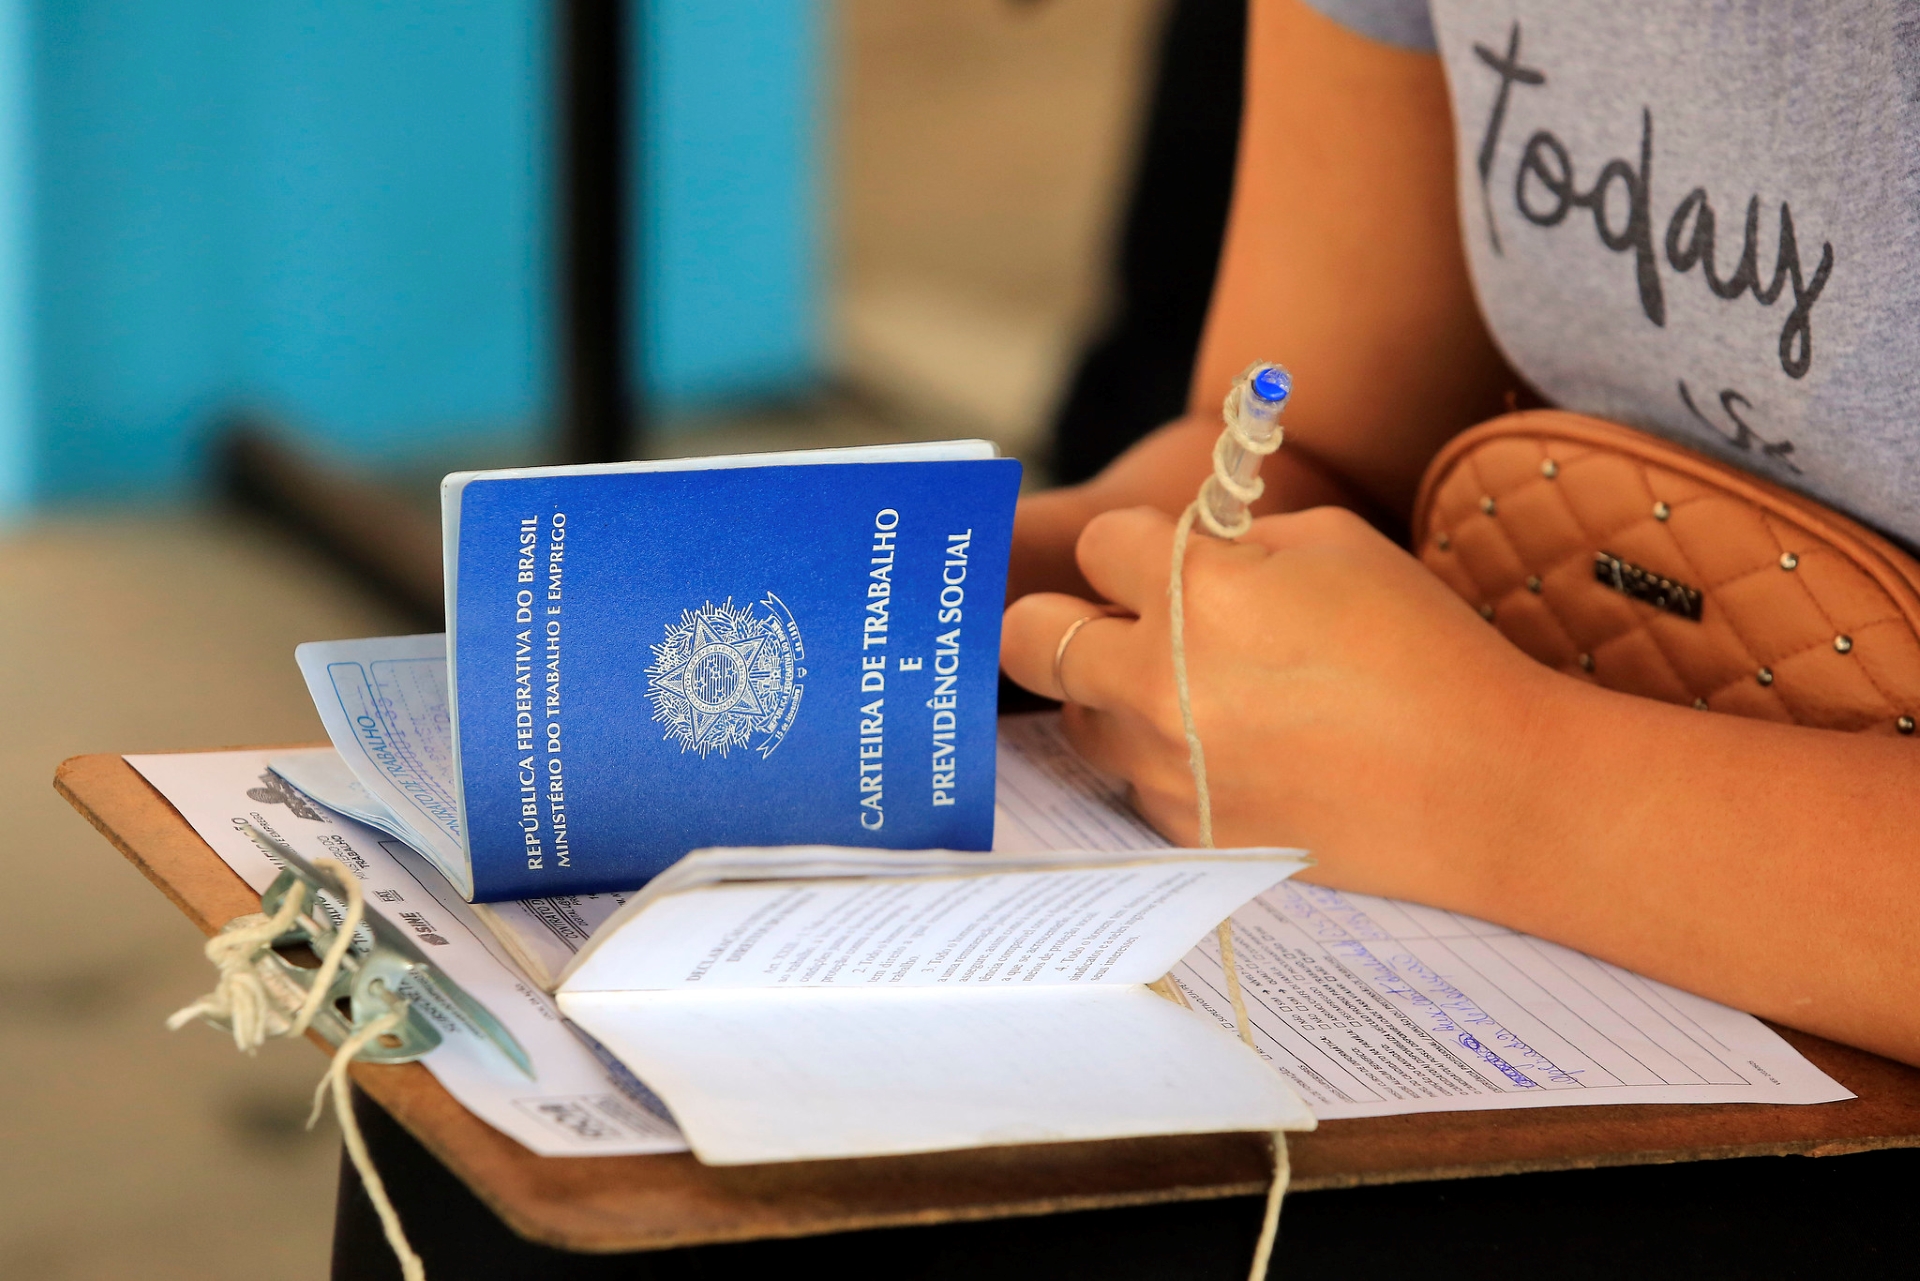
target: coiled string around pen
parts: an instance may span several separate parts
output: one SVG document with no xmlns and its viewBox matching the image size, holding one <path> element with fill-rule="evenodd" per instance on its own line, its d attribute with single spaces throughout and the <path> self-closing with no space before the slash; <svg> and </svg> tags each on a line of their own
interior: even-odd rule
<svg viewBox="0 0 1920 1281">
<path fill-rule="evenodd" d="M 1177 698 L 1196 795 L 1199 846 L 1214 849 L 1211 798 L 1203 745 L 1194 718 L 1185 644 L 1184 565 L 1190 536 L 1196 521 L 1210 535 L 1231 542 L 1246 534 L 1252 523 L 1251 505 L 1265 490 L 1257 472 L 1246 482 L 1236 477 L 1231 452 L 1234 446 L 1253 458 L 1263 458 L 1281 448 L 1283 433 L 1276 417 L 1269 433 L 1255 434 L 1244 405 L 1254 376 L 1271 366 L 1257 364 L 1244 371 L 1229 390 L 1223 408 L 1224 428 L 1212 452 L 1212 471 L 1178 520 L 1172 545 L 1168 587 L 1171 648 Z M 1250 1281 L 1262 1281 L 1268 1270 L 1276 1238 L 1281 1205 L 1291 1176 L 1285 1132 L 1276 1130 L 1271 1136 L 1274 1170 L 1250 1272 Z M 1216 927 L 1220 960 L 1238 1034 L 1249 1049 L 1257 1052 L 1240 982 L 1229 917 Z M 1291 381 L 1281 382 L 1280 399 L 1285 400 Z M 1234 511 L 1235 519 L 1223 521 L 1216 512 Z"/>
</svg>

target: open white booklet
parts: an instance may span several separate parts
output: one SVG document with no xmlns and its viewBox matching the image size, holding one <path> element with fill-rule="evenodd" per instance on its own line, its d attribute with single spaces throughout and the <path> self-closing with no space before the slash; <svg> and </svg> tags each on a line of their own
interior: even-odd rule
<svg viewBox="0 0 1920 1281">
<path fill-rule="evenodd" d="M 695 851 L 605 917 L 558 978 L 558 1010 L 663 1100 L 696 1156 L 713 1165 L 921 1152 L 1014 1143 L 1313 1127 L 1315 1118 L 1291 1086 L 1228 1032 L 1149 991 L 1215 924 L 1307 863 L 1295 850 L 1046 850 L 986 855 L 799 846 Z M 526 923 L 492 914 L 488 923 L 502 941 L 518 940 Z"/>
<path fill-rule="evenodd" d="M 315 804 L 267 771 L 264 754 L 240 752 L 130 758 L 249 883 L 263 889 L 278 869 L 241 828 L 243 821 L 305 855 L 337 858 L 364 887 L 368 906 L 419 939 L 430 958 L 509 1027 L 533 1061 L 531 1081 L 455 1024 L 425 1063 L 466 1106 L 537 1151 L 569 1155 L 692 1148 L 708 1162 L 771 1161 L 934 1150 L 1037 1140 L 1310 1127 L 1313 1116 L 1291 1087 L 1224 1029 L 1146 991 L 1221 917 L 1305 864 L 1293 851 L 1047 852 L 995 855 L 804 848 L 702 851 L 674 866 L 600 924 L 552 999 L 491 956 L 472 909 L 406 848 Z M 560 1020 L 596 1040 L 599 1062 Z"/>
<path fill-rule="evenodd" d="M 795 847 L 696 852 L 656 879 L 612 916 L 561 978 L 558 1006 L 664 1098 L 694 1151 L 706 1163 L 727 1164 L 918 1152 L 1003 1144 L 1172 1134 L 1312 1128 L 1314 1117 L 1292 1088 L 1228 1032 L 1148 991 L 1219 919 L 1306 864 L 1287 850 L 1084 852 L 986 856 Z"/>
<path fill-rule="evenodd" d="M 1118 806 L 1093 807 L 1031 767 L 1009 778 L 1016 815 L 1000 814 L 1007 836 L 993 855 L 803 847 L 698 850 L 636 892 L 478 905 L 470 909 L 556 998 L 560 1011 L 663 1099 L 695 1154 L 714 1165 L 876 1155 L 1028 1142 L 1313 1127 L 1313 1115 L 1292 1088 L 1226 1030 L 1148 991 L 1219 921 L 1308 863 L 1298 850 L 1173 850 Z M 404 838 L 415 830 L 330 750 L 275 755 L 272 770 L 323 805 Z"/>
</svg>

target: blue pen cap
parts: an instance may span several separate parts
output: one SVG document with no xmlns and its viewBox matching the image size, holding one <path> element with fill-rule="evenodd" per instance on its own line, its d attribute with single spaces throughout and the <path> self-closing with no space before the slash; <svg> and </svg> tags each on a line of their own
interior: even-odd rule
<svg viewBox="0 0 1920 1281">
<path fill-rule="evenodd" d="M 1261 367 L 1250 380 L 1249 385 L 1254 395 L 1261 400 L 1273 404 L 1284 402 L 1291 393 L 1291 377 L 1281 366 L 1269 364 Z"/>
</svg>

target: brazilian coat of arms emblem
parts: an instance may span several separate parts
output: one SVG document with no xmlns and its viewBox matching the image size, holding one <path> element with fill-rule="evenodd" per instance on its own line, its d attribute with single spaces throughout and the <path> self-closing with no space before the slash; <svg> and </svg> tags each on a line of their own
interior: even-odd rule
<svg viewBox="0 0 1920 1281">
<path fill-rule="evenodd" d="M 654 719 L 665 727 L 665 738 L 679 741 L 682 752 L 727 754 L 735 748 L 757 751 L 764 760 L 778 747 L 795 720 L 803 691 L 805 651 L 797 624 L 783 602 L 770 591 L 760 602 L 737 608 L 731 598 L 683 612 L 679 621 L 667 625 L 663 642 L 651 646 L 655 661 L 645 670 Z"/>
</svg>

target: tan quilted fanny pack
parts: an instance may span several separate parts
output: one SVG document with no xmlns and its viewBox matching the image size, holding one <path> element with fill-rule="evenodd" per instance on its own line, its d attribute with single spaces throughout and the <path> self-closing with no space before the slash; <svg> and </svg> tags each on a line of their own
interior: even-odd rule
<svg viewBox="0 0 1920 1281">
<path fill-rule="evenodd" d="M 1563 672 L 1613 689 L 1712 711 L 1849 731 L 1912 735 L 1920 708 L 1920 564 L 1877 534 L 1813 501 L 1639 431 L 1563 411 L 1536 410 L 1507 415 L 1462 433 L 1437 455 L 1422 481 L 1414 515 L 1415 546 L 1422 561 L 1527 654 Z"/>
</svg>

